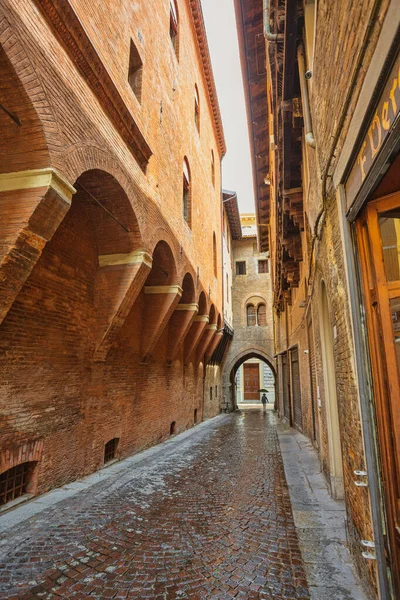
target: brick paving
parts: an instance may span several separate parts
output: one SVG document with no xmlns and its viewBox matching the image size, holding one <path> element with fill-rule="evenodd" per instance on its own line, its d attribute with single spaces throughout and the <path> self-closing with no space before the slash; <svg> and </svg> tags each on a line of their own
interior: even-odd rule
<svg viewBox="0 0 400 600">
<path fill-rule="evenodd" d="M 213 420 L 213 425 L 183 439 L 177 438 L 163 445 L 162 451 L 45 510 L 7 531 L 0 547 L 0 598 L 5 599 L 101 598 L 180 599 L 247 599 L 296 600 L 309 598 L 276 431 L 274 413 L 251 410 Z"/>
</svg>

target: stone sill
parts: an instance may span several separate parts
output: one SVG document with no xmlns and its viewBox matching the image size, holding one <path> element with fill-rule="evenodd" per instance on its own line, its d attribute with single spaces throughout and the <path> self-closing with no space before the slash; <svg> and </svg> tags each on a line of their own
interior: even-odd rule
<svg viewBox="0 0 400 600">
<path fill-rule="evenodd" d="M 12 509 L 18 506 L 23 503 L 27 502 L 32 499 L 35 495 L 32 493 L 28 493 L 21 496 L 19 497 L 12 501 L 11 501 L 0 507 L 0 514 Z"/>
</svg>

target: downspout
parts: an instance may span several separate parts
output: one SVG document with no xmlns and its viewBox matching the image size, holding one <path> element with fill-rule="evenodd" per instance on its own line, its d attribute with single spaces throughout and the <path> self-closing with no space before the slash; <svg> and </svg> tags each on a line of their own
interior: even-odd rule
<svg viewBox="0 0 400 600">
<path fill-rule="evenodd" d="M 263 9 L 264 31 L 264 35 L 265 39 L 269 42 L 276 42 L 279 40 L 283 40 L 284 36 L 283 34 L 271 33 L 270 25 L 269 6 L 269 0 L 263 0 Z"/>
<path fill-rule="evenodd" d="M 302 45 L 300 44 L 297 55 L 298 59 L 299 76 L 300 82 L 301 94 L 303 106 L 304 119 L 305 131 L 305 141 L 310 147 L 315 148 L 315 141 L 312 129 L 312 125 L 310 108 L 308 90 L 307 82 L 305 76 L 305 66 L 304 51 Z"/>
</svg>

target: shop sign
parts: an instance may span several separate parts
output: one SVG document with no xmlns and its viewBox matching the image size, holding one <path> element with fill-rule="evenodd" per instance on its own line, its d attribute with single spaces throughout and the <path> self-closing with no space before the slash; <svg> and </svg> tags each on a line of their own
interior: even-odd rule
<svg viewBox="0 0 400 600">
<path fill-rule="evenodd" d="M 347 206 L 350 208 L 358 192 L 372 167 L 381 148 L 400 112 L 400 56 L 398 56 L 387 82 L 375 113 L 371 121 L 367 132 L 362 143 L 361 148 L 346 184 Z"/>
</svg>

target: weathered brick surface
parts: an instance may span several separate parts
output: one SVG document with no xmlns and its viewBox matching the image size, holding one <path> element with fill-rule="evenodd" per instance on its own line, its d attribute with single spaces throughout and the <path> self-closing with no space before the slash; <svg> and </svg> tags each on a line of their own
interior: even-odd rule
<svg viewBox="0 0 400 600">
<path fill-rule="evenodd" d="M 180 285 L 183 289 L 182 302 L 199 302 L 203 316 L 209 313 L 213 305 L 215 323 L 222 312 L 221 247 L 220 148 L 188 1 L 179 1 L 180 39 L 179 62 L 176 57 L 169 36 L 169 4 L 117 2 L 71 2 L 129 112 L 134 117 L 153 153 L 146 171 L 141 168 L 74 61 L 74 51 L 67 51 L 34 0 L 6 0 L 0 6 L 0 44 L 1 92 L 8 109 L 21 119 L 21 128 L 1 112 L 0 172 L 56 167 L 77 190 L 65 217 L 47 212 L 33 223 L 42 243 L 24 233 L 44 193 L 39 189 L 3 193 L 0 202 L 2 238 L 1 256 L 10 256 L 0 283 L 9 285 L 9 299 L 1 328 L 1 460 L 12 462 L 25 444 L 40 442 L 43 448 L 36 473 L 38 493 L 102 467 L 105 441 L 119 437 L 118 456 L 125 456 L 168 437 L 173 420 L 178 432 L 193 425 L 195 408 L 202 419 L 204 366 L 194 350 L 191 361 L 185 361 L 184 344 L 176 350 L 172 363 L 168 351 L 175 330 L 168 325 L 174 306 L 160 308 L 158 298 L 144 294 L 144 286 Z M 143 59 L 143 91 L 140 106 L 128 83 L 129 40 L 133 39 Z M 187 155 L 191 169 L 192 229 L 182 217 L 182 164 Z M 101 266 L 103 257 L 126 255 L 140 250 L 154 259 L 151 267 L 139 267 L 124 263 Z M 194 87 L 196 83 L 200 94 L 200 133 L 194 122 Z M 215 231 L 218 274 L 214 276 L 212 240 Z M 215 157 L 215 186 L 211 177 L 211 149 Z M 113 215 L 99 207 L 93 196 Z"/>
</svg>

